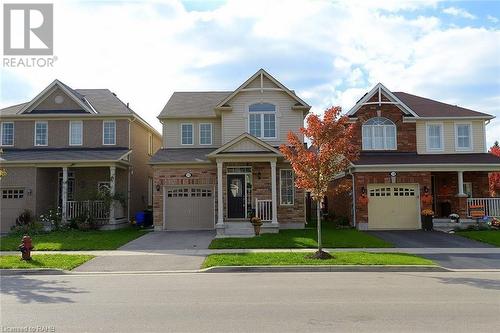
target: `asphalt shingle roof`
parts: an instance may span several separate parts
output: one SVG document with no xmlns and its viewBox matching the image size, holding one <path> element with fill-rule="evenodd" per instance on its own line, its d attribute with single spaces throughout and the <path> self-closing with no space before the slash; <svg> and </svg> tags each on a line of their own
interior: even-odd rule
<svg viewBox="0 0 500 333">
<path fill-rule="evenodd" d="M 159 150 L 154 154 L 150 160 L 150 163 L 173 163 L 178 162 L 180 163 L 185 162 L 190 163 L 195 162 L 210 162 L 206 156 L 206 155 L 216 150 L 216 148 L 165 148 Z"/>
<path fill-rule="evenodd" d="M 117 161 L 130 150 L 126 148 L 68 148 L 64 149 L 58 148 L 30 149 L 5 149 L 4 147 L 3 152 L 0 156 L 0 162 L 35 161 L 43 162 L 44 161 Z"/>
<path fill-rule="evenodd" d="M 492 164 L 500 164 L 500 157 L 487 153 L 474 153 L 452 154 L 432 154 L 420 155 L 416 153 L 408 152 L 375 152 L 371 153 L 361 153 L 358 160 L 352 163 L 358 165 L 380 165 L 403 164 L 419 165 L 420 164 L 483 164 L 487 165 Z"/>
<path fill-rule="evenodd" d="M 160 118 L 167 117 L 216 117 L 214 109 L 217 105 L 220 102 L 230 95 L 233 91 L 219 91 L 215 92 L 174 92 L 163 109 L 158 117 Z"/>
<path fill-rule="evenodd" d="M 490 115 L 476 111 L 457 106 L 418 96 L 402 92 L 394 92 L 392 93 L 411 109 L 420 117 L 472 117 L 476 116 L 483 117 L 491 117 Z"/>
</svg>

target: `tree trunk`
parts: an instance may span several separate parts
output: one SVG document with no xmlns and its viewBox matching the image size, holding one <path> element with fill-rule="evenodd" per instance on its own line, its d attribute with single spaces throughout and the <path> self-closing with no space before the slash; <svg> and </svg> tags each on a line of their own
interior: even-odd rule
<svg viewBox="0 0 500 333">
<path fill-rule="evenodd" d="M 317 225 L 318 243 L 318 252 L 322 252 L 322 245 L 321 226 L 321 202 L 319 199 L 317 202 Z"/>
</svg>

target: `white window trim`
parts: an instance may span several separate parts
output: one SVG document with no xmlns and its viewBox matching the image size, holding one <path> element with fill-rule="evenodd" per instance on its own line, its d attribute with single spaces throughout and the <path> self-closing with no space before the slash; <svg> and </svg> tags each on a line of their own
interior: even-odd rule
<svg viewBox="0 0 500 333">
<path fill-rule="evenodd" d="M 362 139 L 362 150 L 365 151 L 378 151 L 393 150 L 393 151 L 397 150 L 398 145 L 397 140 L 397 127 L 391 119 L 387 118 L 385 118 L 392 122 L 392 125 L 362 125 L 362 129 L 361 133 Z M 372 129 L 372 133 L 371 138 L 372 146 L 373 148 L 374 137 L 375 139 L 373 128 L 378 126 L 383 127 L 384 136 L 383 138 L 383 142 L 384 148 L 382 149 L 369 148 L 365 148 L 363 142 L 364 134 L 363 136 L 364 128 L 371 127 Z M 395 136 L 394 140 L 395 144 L 394 148 L 387 148 L 386 131 L 386 127 L 394 127 Z M 371 118 L 367 120 L 368 122 Z M 384 118 L 386 117 L 381 117 Z"/>
<path fill-rule="evenodd" d="M 466 191 L 465 190 L 468 184 L 470 184 L 470 194 L 471 196 L 469 197 L 473 197 L 473 187 L 472 182 L 463 182 L 463 188 L 462 192 L 466 194 Z"/>
<path fill-rule="evenodd" d="M 279 183 L 280 189 L 280 205 L 283 206 L 293 206 L 295 201 L 295 184 L 294 186 L 295 176 L 293 170 L 294 169 L 280 169 L 280 179 Z M 284 171 L 291 171 L 292 175 L 292 185 L 293 183 L 292 190 L 292 203 L 283 203 L 282 196 L 282 172 Z"/>
<path fill-rule="evenodd" d="M 1 122 L 0 125 L 0 146 L 9 147 L 11 147 L 15 145 L 15 127 L 14 122 Z M 12 124 L 13 131 L 12 132 L 13 137 L 12 144 L 8 145 L 9 144 L 4 144 L 3 139 L 3 125 L 6 124 Z"/>
<path fill-rule="evenodd" d="M 272 141 L 273 140 L 277 140 L 278 138 L 278 132 L 279 128 L 278 123 L 278 111 L 279 113 L 278 105 L 274 103 L 265 101 L 264 103 L 272 104 L 275 108 L 275 112 L 250 112 L 249 110 L 250 106 L 254 104 L 259 104 L 256 102 L 248 104 L 246 108 L 247 110 L 247 127 L 248 133 L 252 133 L 250 131 L 250 114 L 256 114 L 261 115 L 260 118 L 261 132 L 261 136 L 257 138 L 265 141 L 266 140 Z M 273 137 L 264 137 L 264 118 L 265 117 L 261 116 L 265 114 L 274 114 L 275 116 L 275 136 Z"/>
<path fill-rule="evenodd" d="M 199 145 L 212 145 L 213 139 L 213 127 L 212 123 L 200 123 L 199 126 Z M 202 144 L 201 141 L 202 137 L 201 136 L 201 129 L 202 125 L 209 125 L 210 127 L 210 143 L 208 143 Z"/>
<path fill-rule="evenodd" d="M 181 123 L 180 126 L 180 141 L 181 145 L 190 146 L 194 145 L 194 124 L 192 123 Z M 191 125 L 192 130 L 191 133 L 191 142 L 193 143 L 183 143 L 183 130 L 182 130 L 184 125 Z"/>
<path fill-rule="evenodd" d="M 473 127 L 471 122 L 458 122 L 454 124 L 455 136 L 455 151 L 459 152 L 466 151 L 468 152 L 473 150 Z M 470 146 L 465 148 L 458 147 L 458 126 L 460 126 L 461 125 L 468 125 L 470 130 L 469 133 L 469 140 Z"/>
<path fill-rule="evenodd" d="M 48 146 L 49 135 L 49 131 L 48 122 L 46 121 L 37 121 L 35 122 L 34 133 L 34 146 Z M 37 124 L 42 124 L 44 123 L 46 124 L 47 132 L 46 130 L 47 135 L 46 138 L 46 144 L 37 144 L 36 141 L 37 128 Z"/>
<path fill-rule="evenodd" d="M 112 146 L 116 145 L 116 134 L 117 130 L 116 125 L 116 121 L 114 120 L 104 120 L 102 124 L 102 144 L 108 146 Z M 108 123 L 114 123 L 114 143 L 105 143 L 105 130 L 104 132 L 105 124 Z"/>
<path fill-rule="evenodd" d="M 444 124 L 441 122 L 430 122 L 426 123 L 426 148 L 427 152 L 443 152 L 444 150 Z M 440 138 L 441 148 L 430 148 L 429 130 L 429 126 L 431 126 L 432 125 L 439 125 L 441 129 L 441 136 Z"/>
<path fill-rule="evenodd" d="M 83 121 L 70 121 L 69 124 L 69 146 L 82 146 L 83 144 Z M 81 143 L 79 144 L 75 144 L 71 143 L 72 136 L 71 134 L 72 124 L 76 124 L 74 123 L 80 123 L 81 125 Z"/>
</svg>

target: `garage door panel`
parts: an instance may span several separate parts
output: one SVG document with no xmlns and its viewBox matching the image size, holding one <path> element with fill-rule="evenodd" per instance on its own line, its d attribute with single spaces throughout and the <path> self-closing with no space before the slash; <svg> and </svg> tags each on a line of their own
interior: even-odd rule
<svg viewBox="0 0 500 333">
<path fill-rule="evenodd" d="M 165 217 L 165 229 L 170 230 L 205 230 L 214 228 L 214 196 L 213 189 L 209 187 L 193 187 L 186 186 L 182 187 L 165 187 L 164 211 Z"/>
<path fill-rule="evenodd" d="M 372 184 L 368 186 L 368 225 L 369 229 L 419 229 L 420 225 L 418 209 L 418 184 Z"/>
</svg>

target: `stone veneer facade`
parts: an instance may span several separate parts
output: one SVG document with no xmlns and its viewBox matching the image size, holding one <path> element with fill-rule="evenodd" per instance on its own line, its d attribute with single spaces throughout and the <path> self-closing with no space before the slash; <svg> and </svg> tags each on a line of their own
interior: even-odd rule
<svg viewBox="0 0 500 333">
<path fill-rule="evenodd" d="M 155 186 L 160 185 L 160 187 L 171 185 L 214 185 L 215 204 L 214 208 L 216 220 L 218 219 L 217 212 L 217 168 L 215 164 L 207 164 L 209 165 L 180 167 L 176 166 L 154 166 L 154 173 L 153 216 L 155 229 L 159 230 L 163 230 L 163 190 L 157 191 Z M 251 197 L 252 207 L 255 208 L 255 198 L 271 200 L 271 167 L 269 162 L 250 162 L 242 163 L 228 162 L 223 164 L 223 183 L 224 221 L 227 221 L 226 193 L 227 189 L 227 167 L 239 167 L 246 166 L 252 167 L 252 192 Z M 277 193 L 278 221 L 281 228 L 292 228 L 303 227 L 305 222 L 305 192 L 301 189 L 295 188 L 294 199 L 294 205 L 280 205 L 280 189 L 279 185 L 280 169 L 291 169 L 290 165 L 284 164 L 277 164 Z M 184 177 L 188 171 L 193 175 L 189 178 Z"/>
</svg>

